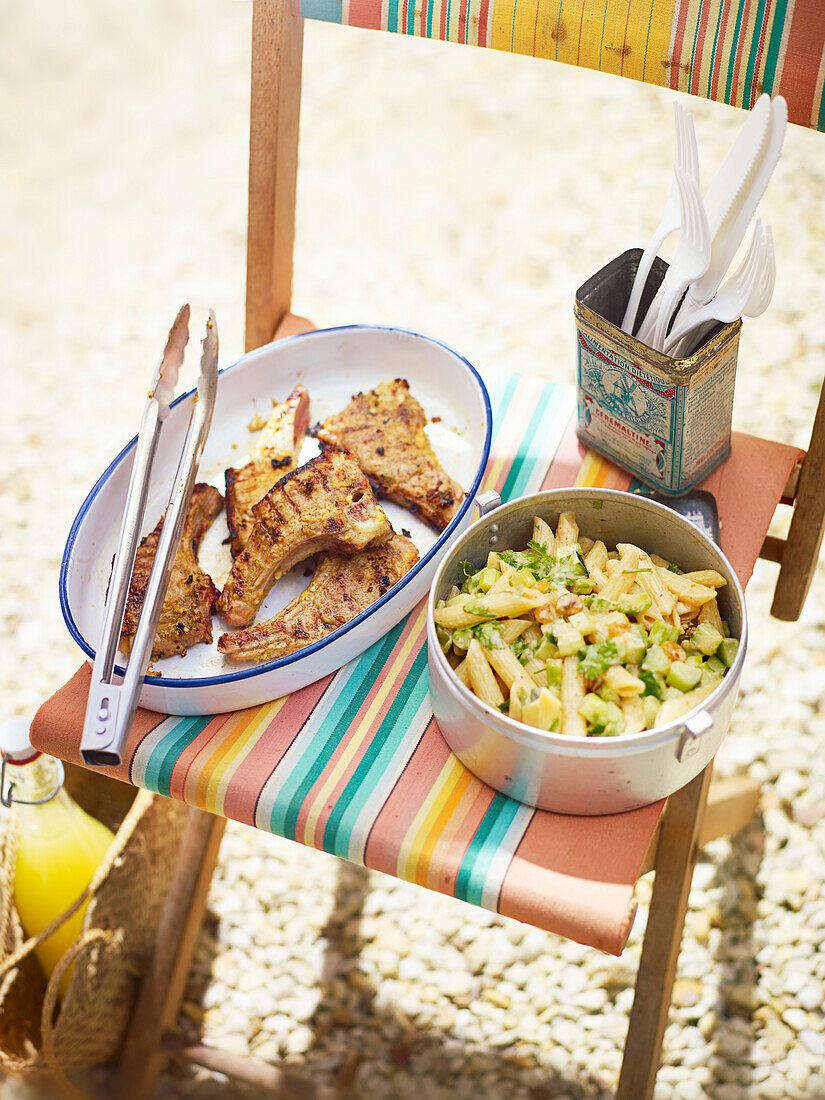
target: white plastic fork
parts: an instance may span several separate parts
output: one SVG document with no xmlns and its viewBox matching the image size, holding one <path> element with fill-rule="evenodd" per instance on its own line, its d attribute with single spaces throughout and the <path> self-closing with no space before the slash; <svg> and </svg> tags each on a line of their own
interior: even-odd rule
<svg viewBox="0 0 825 1100">
<path fill-rule="evenodd" d="M 776 262 L 771 227 L 765 224 L 762 228 L 764 251 L 764 259 L 760 275 L 743 310 L 743 315 L 754 317 L 761 315 L 767 308 L 772 298 L 776 280 Z M 718 321 L 716 318 L 706 321 L 695 328 L 690 327 L 692 322 L 688 315 L 683 326 L 681 317 L 677 317 L 674 327 L 675 332 L 676 325 L 687 330 L 677 346 L 672 352 L 675 358 L 681 358 L 691 353 L 691 348 L 698 349 L 702 344 Z M 756 230 L 762 223 L 757 219 L 754 233 L 747 256 L 755 245 Z"/>
<path fill-rule="evenodd" d="M 724 283 L 710 303 L 694 311 L 685 320 L 679 319 L 664 344 L 664 352 L 669 355 L 688 333 L 692 333 L 708 321 L 727 323 L 738 319 L 754 299 L 756 304 L 760 304 L 764 296 L 762 282 L 766 267 L 768 251 L 761 223 L 757 221 L 749 247 L 741 265 L 734 275 Z"/>
<path fill-rule="evenodd" d="M 660 223 L 647 244 L 640 260 L 621 327 L 624 331 L 632 334 L 639 306 L 651 267 L 661 245 L 669 235 L 680 227 L 681 219 L 678 190 L 674 174 Z M 674 172 L 677 167 L 699 182 L 698 152 L 692 116 L 674 100 L 675 142 Z"/>
<path fill-rule="evenodd" d="M 663 350 L 668 325 L 675 309 L 689 284 L 704 274 L 710 261 L 711 251 L 711 236 L 706 212 L 698 186 L 694 179 L 688 177 L 680 170 L 676 170 L 682 214 L 682 228 L 678 246 L 662 285 L 662 294 L 654 330 L 648 344 L 656 350 Z"/>
</svg>

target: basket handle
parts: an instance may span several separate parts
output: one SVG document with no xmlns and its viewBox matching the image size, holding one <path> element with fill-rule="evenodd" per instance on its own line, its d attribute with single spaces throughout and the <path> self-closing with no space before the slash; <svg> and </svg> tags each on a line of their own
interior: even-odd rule
<svg viewBox="0 0 825 1100">
<path fill-rule="evenodd" d="M 91 944 L 100 940 L 111 940 L 112 932 L 95 927 L 83 933 L 75 940 L 58 961 L 49 979 L 43 1002 L 41 1016 L 42 1054 L 56 1085 L 67 1100 L 87 1100 L 87 1094 L 78 1089 L 68 1078 L 59 1063 L 54 1043 L 54 1033 L 53 1018 L 59 995 L 59 985 L 64 975 L 83 950 Z"/>
</svg>

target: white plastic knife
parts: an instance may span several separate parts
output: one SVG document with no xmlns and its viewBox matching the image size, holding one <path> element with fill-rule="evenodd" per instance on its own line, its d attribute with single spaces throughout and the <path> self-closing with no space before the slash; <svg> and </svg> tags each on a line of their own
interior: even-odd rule
<svg viewBox="0 0 825 1100">
<path fill-rule="evenodd" d="M 787 123 L 787 104 L 783 97 L 779 96 L 767 104 L 769 111 L 769 124 L 767 134 L 756 155 L 750 158 L 751 167 L 743 185 L 739 185 L 733 199 L 722 216 L 715 231 L 712 219 L 711 230 L 713 234 L 711 261 L 706 273 L 689 287 L 678 316 L 681 322 L 693 310 L 706 304 L 713 298 L 738 249 L 775 168 L 781 151 Z M 711 197 L 712 186 L 705 201 L 709 219 L 717 217 L 727 202 L 721 182 L 717 194 Z M 762 96 L 754 108 L 754 112 L 768 96 Z M 713 212 L 707 205 L 709 197 L 715 203 Z M 757 133 L 754 129 L 753 146 L 757 144 Z M 743 145 L 743 155 L 747 160 L 747 151 Z"/>
</svg>

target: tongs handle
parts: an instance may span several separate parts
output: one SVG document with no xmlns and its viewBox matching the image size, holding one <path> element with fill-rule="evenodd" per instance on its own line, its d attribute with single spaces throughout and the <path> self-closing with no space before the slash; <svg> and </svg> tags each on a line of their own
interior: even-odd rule
<svg viewBox="0 0 825 1100">
<path fill-rule="evenodd" d="M 168 409 L 168 395 L 161 390 L 162 370 L 144 408 L 122 528 L 112 574 L 103 629 L 94 664 L 81 744 L 81 755 L 86 764 L 98 766 L 121 764 L 121 751 L 136 710 L 174 560 L 180 542 L 200 458 L 209 431 L 217 386 L 217 328 L 211 310 L 203 350 L 200 376 L 187 431 L 169 499 L 134 639 L 122 683 L 113 682 L 114 663 L 146 504 L 153 461 L 162 424 Z M 184 321 L 188 321 L 188 306 Z"/>
</svg>

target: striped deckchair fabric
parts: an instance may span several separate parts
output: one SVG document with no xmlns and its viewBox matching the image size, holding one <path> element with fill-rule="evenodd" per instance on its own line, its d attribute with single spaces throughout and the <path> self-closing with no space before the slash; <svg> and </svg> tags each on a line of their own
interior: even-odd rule
<svg viewBox="0 0 825 1100">
<path fill-rule="evenodd" d="M 762 91 L 785 96 L 791 122 L 825 131 L 825 0 L 299 0 L 302 17 L 360 27 L 486 47 L 578 65 L 749 109 Z"/>
</svg>

